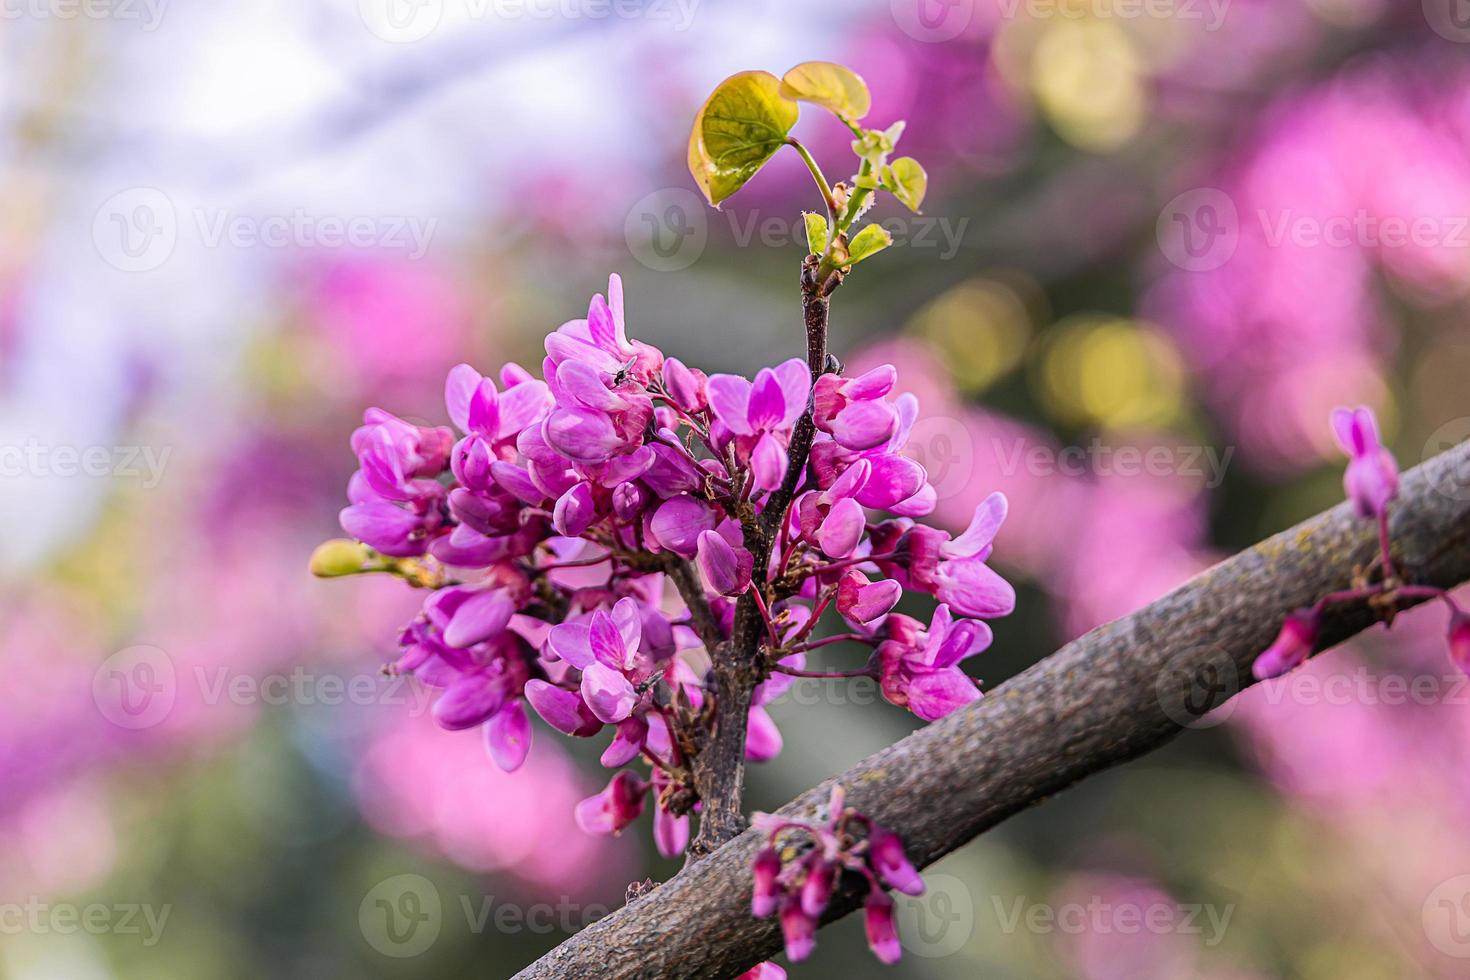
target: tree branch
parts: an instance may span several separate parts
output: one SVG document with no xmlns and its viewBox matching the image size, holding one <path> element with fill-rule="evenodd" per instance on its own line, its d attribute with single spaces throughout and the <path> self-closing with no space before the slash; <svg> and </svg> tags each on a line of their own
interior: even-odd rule
<svg viewBox="0 0 1470 980">
<path fill-rule="evenodd" d="M 742 809 L 747 721 L 753 692 L 764 676 L 759 652 L 765 633 L 765 622 L 753 593 L 765 587 L 773 543 L 785 512 L 804 476 L 815 431 L 810 395 L 807 408 L 796 424 L 788 450 L 788 468 L 781 486 L 770 495 L 759 518 L 743 519 L 745 546 L 753 555 L 752 589 L 737 601 L 730 642 L 711 651 L 715 676 L 715 732 L 694 761 L 693 774 L 702 805 L 699 832 L 688 851 L 692 861 L 705 856 L 741 832 L 746 823 Z M 816 256 L 809 256 L 804 263 L 801 281 L 804 326 L 807 340 L 807 359 L 813 386 L 827 367 L 827 340 L 830 293 L 842 279 L 839 272 L 819 281 Z"/>
<path fill-rule="evenodd" d="M 1161 599 L 1072 642 L 965 709 L 918 731 L 838 776 L 850 804 L 901 835 L 911 860 L 922 868 L 1015 814 L 1095 773 L 1160 748 L 1196 717 L 1253 683 L 1249 665 L 1270 642 L 1286 614 L 1350 583 L 1356 566 L 1370 562 L 1377 549 L 1375 529 L 1344 503 L 1213 567 Z M 778 924 L 750 916 L 750 862 L 763 839 L 749 830 L 626 907 L 581 931 L 521 973 L 519 977 L 733 977 L 780 949 Z M 1395 557 L 1416 583 L 1450 587 L 1470 578 L 1470 443 L 1464 443 L 1404 474 L 1393 516 Z M 1333 646 L 1375 622 L 1366 607 L 1334 609 L 1323 621 L 1321 647 Z M 811 819 L 829 794 L 831 779 L 783 807 L 782 814 Z M 829 905 L 826 922 L 843 916 L 861 901 L 862 890 L 848 881 Z"/>
</svg>

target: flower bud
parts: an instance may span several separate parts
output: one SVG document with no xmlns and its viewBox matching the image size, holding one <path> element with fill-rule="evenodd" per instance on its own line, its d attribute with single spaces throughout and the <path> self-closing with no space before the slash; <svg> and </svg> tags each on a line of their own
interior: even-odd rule
<svg viewBox="0 0 1470 980">
<path fill-rule="evenodd" d="M 764 918 L 775 912 L 778 893 L 778 879 L 782 866 L 780 856 L 773 846 L 767 846 L 756 855 L 752 865 L 753 884 L 752 903 L 752 914 L 758 918 Z"/>
<path fill-rule="evenodd" d="M 832 893 L 836 869 L 817 856 L 808 864 L 808 872 L 800 893 L 800 900 L 803 913 L 811 919 L 818 920 L 825 910 Z"/>
<path fill-rule="evenodd" d="M 896 964 L 901 957 L 901 948 L 896 928 L 893 901 L 881 890 L 873 889 L 865 904 L 865 929 L 869 946 L 876 958 L 888 965 Z"/>
<path fill-rule="evenodd" d="M 889 885 L 906 894 L 917 895 L 924 891 L 924 883 L 908 859 L 900 839 L 897 835 L 880 828 L 875 828 L 870 841 L 870 860 L 875 870 Z"/>
<path fill-rule="evenodd" d="M 1451 619 L 1448 636 L 1450 655 L 1453 663 L 1464 673 L 1470 674 L 1470 615 L 1460 612 L 1455 612 Z"/>
<path fill-rule="evenodd" d="M 1308 607 L 1294 612 L 1287 617 L 1275 641 L 1257 657 L 1252 666 L 1252 673 L 1257 680 L 1265 680 L 1279 676 L 1301 664 L 1311 653 L 1315 645 L 1318 628 L 1318 613 Z"/>
<path fill-rule="evenodd" d="M 727 596 L 739 595 L 750 587 L 753 568 L 753 556 L 747 549 L 734 547 L 716 531 L 702 531 L 697 540 L 696 564 L 708 588 L 716 593 Z"/>
<path fill-rule="evenodd" d="M 799 900 L 792 895 L 783 904 L 780 914 L 780 922 L 784 938 L 786 954 L 792 962 L 798 962 L 808 957 L 814 948 L 815 940 L 816 920 L 806 915 Z"/>
<path fill-rule="evenodd" d="M 641 814 L 649 785 L 630 770 L 622 770 L 616 774 L 602 792 L 583 800 L 576 805 L 574 814 L 576 821 L 584 832 L 598 836 L 604 836 L 618 833 Z"/>
<path fill-rule="evenodd" d="M 360 573 L 366 570 L 364 566 L 373 558 L 373 552 L 367 546 L 349 539 L 331 539 L 319 545 L 314 551 L 310 559 L 309 567 L 312 574 L 322 578 L 341 577 Z"/>
</svg>

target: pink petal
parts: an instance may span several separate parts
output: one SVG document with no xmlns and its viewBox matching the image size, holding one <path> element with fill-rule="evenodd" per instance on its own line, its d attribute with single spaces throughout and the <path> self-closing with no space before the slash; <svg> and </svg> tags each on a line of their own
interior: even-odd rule
<svg viewBox="0 0 1470 980">
<path fill-rule="evenodd" d="M 437 722 L 443 727 L 450 730 L 459 730 L 479 725 L 500 709 L 504 701 L 504 688 L 502 683 L 481 671 L 471 671 L 463 674 L 448 686 L 433 707 L 432 712 Z"/>
<path fill-rule="evenodd" d="M 1007 615 L 1015 609 L 1015 589 L 999 575 L 981 561 L 973 559 L 942 561 L 937 576 L 937 597 L 963 616 L 983 618 L 990 618 Z"/>
<path fill-rule="evenodd" d="M 1008 507 L 1008 500 L 1002 492 L 993 492 L 976 508 L 971 523 L 964 533 L 941 547 L 941 553 L 947 558 L 966 558 L 976 555 L 989 546 L 1006 518 Z"/>
<path fill-rule="evenodd" d="M 782 485 L 789 464 L 787 452 L 777 439 L 768 433 L 763 433 L 752 452 L 751 462 L 755 477 L 755 489 L 773 491 Z"/>
<path fill-rule="evenodd" d="M 466 648 L 502 632 L 515 610 L 515 604 L 502 590 L 497 589 L 475 593 L 464 601 L 454 613 L 444 629 L 443 637 L 446 644 L 458 648 Z"/>
<path fill-rule="evenodd" d="M 763 368 L 758 372 L 752 386 L 747 409 L 747 419 L 752 431 L 767 431 L 781 427 L 786 414 L 786 404 L 781 386 L 774 372 L 768 368 Z"/>
<path fill-rule="evenodd" d="M 881 445 L 891 438 L 897 427 L 897 416 L 892 406 L 880 401 L 855 401 L 848 404 L 831 422 L 831 432 L 835 440 L 845 448 L 855 451 L 867 450 Z"/>
<path fill-rule="evenodd" d="M 460 431 L 466 433 L 470 433 L 469 414 L 470 403 L 482 379 L 482 375 L 470 365 L 462 363 L 451 369 L 446 379 L 445 394 L 446 409 L 450 419 Z"/>
<path fill-rule="evenodd" d="M 594 662 L 582 670 L 581 693 L 591 711 L 599 720 L 609 724 L 617 723 L 628 717 L 637 701 L 637 694 L 632 685 L 622 673 L 599 662 Z"/>
<path fill-rule="evenodd" d="M 772 370 L 783 393 L 784 413 L 779 423 L 780 428 L 791 428 L 805 410 L 810 399 L 812 384 L 810 370 L 805 361 L 800 358 L 792 358 L 777 366 Z"/>
<path fill-rule="evenodd" d="M 847 557 L 853 553 L 865 529 L 865 515 L 862 507 L 854 500 L 848 498 L 837 501 L 819 527 L 817 534 L 818 544 L 828 557 L 838 559 Z"/>
<path fill-rule="evenodd" d="M 585 669 L 596 661 L 591 644 L 589 624 L 581 623 L 562 623 L 551 628 L 547 640 L 547 645 L 550 652 L 560 659 L 579 669 Z"/>
<path fill-rule="evenodd" d="M 556 502 L 553 513 L 553 525 L 558 534 L 568 537 L 580 537 L 596 520 L 598 515 L 590 484 L 584 481 L 578 483 L 564 493 Z"/>
<path fill-rule="evenodd" d="M 752 706 L 749 711 L 747 725 L 746 759 L 756 762 L 764 762 L 775 758 L 780 752 L 783 746 L 783 740 L 778 727 L 764 707 Z"/>
<path fill-rule="evenodd" d="M 607 414 L 588 408 L 555 409 L 543 422 L 543 431 L 546 442 L 558 452 L 574 461 L 596 463 L 605 461 L 624 444 Z"/>
<path fill-rule="evenodd" d="M 532 733 L 529 721 L 521 701 L 517 699 L 502 707 L 483 727 L 486 749 L 501 770 L 514 773 L 523 763 L 531 745 Z"/>
<path fill-rule="evenodd" d="M 540 679 L 532 679 L 526 682 L 524 691 L 526 698 L 541 717 L 554 728 L 566 734 L 578 737 L 587 737 L 601 730 L 603 725 L 589 710 L 579 695 Z"/>
<path fill-rule="evenodd" d="M 981 699 L 981 693 L 970 678 L 957 668 L 921 674 L 914 678 L 908 687 L 908 706 L 915 715 L 926 721 L 935 721 L 970 703 Z"/>
<path fill-rule="evenodd" d="M 702 501 L 687 495 L 681 495 L 665 501 L 654 514 L 650 523 L 650 531 L 661 546 L 686 558 L 692 558 L 696 553 L 699 534 L 703 531 L 715 529 L 717 521 L 714 510 Z"/>
<path fill-rule="evenodd" d="M 716 417 L 736 434 L 752 434 L 747 414 L 751 396 L 751 382 L 742 377 L 725 374 L 716 374 L 709 377 L 707 387 L 710 407 Z"/>
</svg>

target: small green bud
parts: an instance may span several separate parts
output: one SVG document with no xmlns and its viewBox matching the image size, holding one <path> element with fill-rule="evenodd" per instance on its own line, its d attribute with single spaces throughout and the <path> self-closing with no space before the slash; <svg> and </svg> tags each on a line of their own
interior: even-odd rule
<svg viewBox="0 0 1470 980">
<path fill-rule="evenodd" d="M 357 541 L 339 538 L 326 541 L 319 545 L 312 554 L 309 565 L 311 573 L 317 577 L 328 578 L 347 576 L 370 570 L 365 567 L 374 557 L 374 551 Z"/>
</svg>

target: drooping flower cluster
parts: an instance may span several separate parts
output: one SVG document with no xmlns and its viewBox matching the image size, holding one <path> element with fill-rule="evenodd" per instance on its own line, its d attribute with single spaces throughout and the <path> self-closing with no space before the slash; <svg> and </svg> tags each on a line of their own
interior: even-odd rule
<svg viewBox="0 0 1470 980">
<path fill-rule="evenodd" d="M 897 962 L 902 954 L 894 918 L 894 903 L 885 890 L 890 887 L 909 895 L 922 894 L 925 885 L 906 855 L 900 839 L 846 804 L 842 786 L 834 785 L 828 805 L 826 823 L 816 824 L 763 813 L 754 814 L 753 827 L 768 834 L 767 842 L 753 860 L 752 914 L 760 918 L 779 913 L 787 956 L 794 962 L 805 959 L 814 948 L 816 928 L 844 871 L 865 877 L 869 887 L 865 907 L 865 924 L 869 946 L 878 959 L 888 965 Z"/>
<path fill-rule="evenodd" d="M 1251 670 L 1258 681 L 1279 677 L 1306 661 L 1316 649 L 1322 616 L 1331 605 L 1367 601 L 1385 621 L 1391 624 L 1400 600 L 1438 599 L 1447 605 L 1451 613 L 1447 642 L 1452 663 L 1470 675 L 1470 618 L 1443 588 L 1406 583 L 1391 553 L 1389 505 L 1398 495 L 1399 473 L 1395 457 L 1381 444 L 1376 417 L 1368 407 L 1335 409 L 1331 419 L 1335 439 L 1349 458 L 1343 481 L 1345 493 L 1358 516 L 1377 523 L 1379 550 L 1372 567 L 1360 573 L 1351 588 L 1328 594 L 1311 606 L 1289 613 L 1273 643 L 1256 658 Z"/>
<path fill-rule="evenodd" d="M 985 564 L 1007 503 L 993 494 L 958 538 L 916 522 L 936 503 L 927 472 L 904 451 L 919 411 L 915 397 L 894 392 L 898 376 L 890 365 L 853 378 L 825 373 L 814 383 L 807 364 L 796 358 L 746 377 L 703 373 L 627 336 L 621 283 L 615 275 L 587 313 L 548 336 L 541 380 L 514 363 L 488 379 L 466 364 L 449 371 L 444 400 L 454 428 L 416 426 L 375 407 L 351 439 L 360 467 L 351 479 L 341 527 L 364 544 L 333 550 L 329 574 L 383 569 L 430 590 L 418 615 L 402 632 L 392 669 L 441 690 L 433 715 L 447 729 L 482 727 L 490 756 L 507 771 L 521 766 L 533 737 L 527 704 L 553 729 L 583 739 L 613 730 L 601 762 L 617 772 L 604 791 L 577 806 L 577 822 L 591 834 L 619 833 L 653 800 L 655 841 L 667 856 L 683 851 L 698 801 L 689 754 L 716 715 L 708 649 L 731 638 L 737 602 L 753 590 L 768 631 L 759 656 L 763 676 L 747 720 L 747 758 L 765 761 L 780 752 L 781 736 L 765 708 L 805 671 L 806 654 L 841 637 L 870 648 L 866 665 L 838 676 L 877 676 L 886 699 L 932 721 L 979 698 L 978 686 L 957 665 L 992 641 L 983 619 L 1007 614 L 1014 607 L 1014 590 Z M 906 588 L 941 600 L 928 625 L 892 611 Z M 757 571 L 746 533 L 761 520 L 773 531 L 770 564 Z M 792 437 L 808 412 L 814 437 L 807 458 L 793 460 Z M 847 632 L 813 638 L 829 610 Z M 777 518 L 765 514 L 775 500 L 784 510 Z"/>
</svg>

